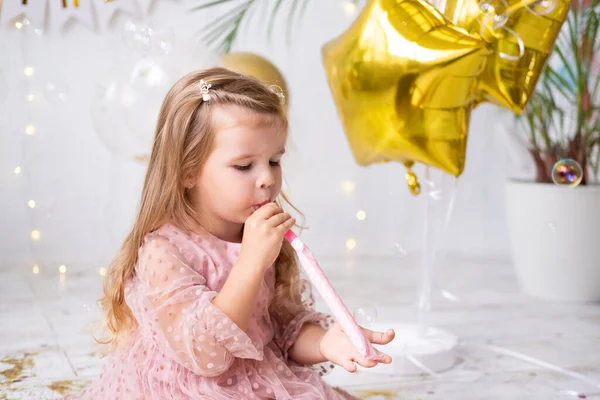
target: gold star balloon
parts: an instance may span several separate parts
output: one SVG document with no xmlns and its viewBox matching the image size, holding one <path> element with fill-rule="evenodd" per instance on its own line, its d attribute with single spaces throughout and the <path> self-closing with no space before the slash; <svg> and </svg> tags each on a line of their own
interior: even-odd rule
<svg viewBox="0 0 600 400">
<path fill-rule="evenodd" d="M 449 21 L 471 33 L 479 33 L 495 49 L 487 62 L 485 70 L 480 79 L 477 103 L 491 102 L 507 108 L 516 113 L 522 113 L 534 89 L 567 15 L 570 4 L 570 0 L 445 0 L 439 8 Z"/>
<path fill-rule="evenodd" d="M 470 116 L 477 90 L 478 78 L 484 69 L 486 58 L 492 53 L 491 46 L 478 35 L 456 27 L 447 20 L 430 4 L 421 0 L 370 0 L 352 26 L 339 37 L 328 43 L 322 49 L 323 62 L 330 88 L 355 159 L 360 166 L 377 162 L 398 161 L 409 167 L 416 161 L 436 167 L 457 177 L 464 169 L 467 134 Z M 409 186 L 413 193 L 418 193 L 418 183 L 414 180 Z"/>
</svg>

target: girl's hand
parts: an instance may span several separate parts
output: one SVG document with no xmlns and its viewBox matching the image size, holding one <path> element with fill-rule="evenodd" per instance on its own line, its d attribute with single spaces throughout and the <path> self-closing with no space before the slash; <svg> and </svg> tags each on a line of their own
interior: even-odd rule
<svg viewBox="0 0 600 400">
<path fill-rule="evenodd" d="M 268 203 L 255 211 L 245 222 L 240 259 L 252 266 L 259 268 L 264 272 L 273 264 L 280 252 L 285 233 L 295 225 L 295 219 L 285 212 L 275 203 Z"/>
<path fill-rule="evenodd" d="M 339 324 L 336 322 L 324 335 L 321 339 L 319 346 L 321 353 L 327 360 L 344 368 L 351 373 L 356 372 L 357 368 L 356 363 L 364 367 L 369 368 L 376 366 L 379 362 L 374 360 L 369 360 L 361 356 L 349 338 L 344 332 Z M 387 344 L 393 340 L 395 336 L 395 332 L 391 329 L 385 333 L 372 331 L 361 327 L 363 333 L 369 342 L 376 344 Z M 378 354 L 383 354 L 383 363 L 390 364 L 392 360 L 390 356 L 382 353 L 376 350 Z"/>
</svg>

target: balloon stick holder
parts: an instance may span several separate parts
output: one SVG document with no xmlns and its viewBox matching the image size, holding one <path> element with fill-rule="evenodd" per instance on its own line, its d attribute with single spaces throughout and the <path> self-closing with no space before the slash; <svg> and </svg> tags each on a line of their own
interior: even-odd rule
<svg viewBox="0 0 600 400">
<path fill-rule="evenodd" d="M 425 373 L 430 375 L 451 369 L 458 363 L 458 337 L 447 331 L 431 326 L 423 336 L 420 325 L 400 324 L 373 324 L 370 329 L 382 331 L 393 328 L 396 334 L 395 339 L 389 344 L 382 346 L 374 346 L 392 357 L 392 364 L 379 364 L 376 368 L 368 369 L 369 373 L 391 375 L 416 375 Z"/>
<path fill-rule="evenodd" d="M 429 320 L 431 305 L 433 278 L 432 272 L 435 261 L 435 234 L 434 201 L 440 203 L 442 185 L 436 187 L 430 177 L 430 168 L 426 166 L 425 175 L 425 181 L 421 193 L 425 202 L 422 264 L 418 297 L 418 324 L 405 324 L 373 323 L 368 329 L 385 332 L 389 328 L 395 329 L 395 339 L 389 344 L 382 346 L 375 346 L 385 353 L 390 355 L 393 360 L 391 364 L 380 364 L 375 368 L 370 369 L 370 372 L 381 374 L 410 375 L 426 373 L 432 375 L 452 368 L 459 362 L 458 351 L 459 341 L 457 336 L 445 330 L 430 326 Z M 455 191 L 451 190 L 444 219 L 443 232 L 447 226 L 453 208 Z"/>
</svg>

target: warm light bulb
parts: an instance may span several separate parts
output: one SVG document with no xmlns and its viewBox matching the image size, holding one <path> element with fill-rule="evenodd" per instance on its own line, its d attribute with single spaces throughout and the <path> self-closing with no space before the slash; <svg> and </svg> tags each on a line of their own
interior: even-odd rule
<svg viewBox="0 0 600 400">
<path fill-rule="evenodd" d="M 349 14 L 353 14 L 355 13 L 357 9 L 357 5 L 352 1 L 346 1 L 344 4 L 345 11 Z"/>
<path fill-rule="evenodd" d="M 59 271 L 61 274 L 65 274 L 66 272 L 66 266 L 64 265 L 60 265 L 59 267 Z"/>
<path fill-rule="evenodd" d="M 365 219 L 366 218 L 366 214 L 365 211 L 361 210 L 359 210 L 356 215 L 356 218 L 361 221 Z"/>
<path fill-rule="evenodd" d="M 34 207 L 35 209 L 36 203 L 34 200 L 29 200 L 28 203 L 27 203 L 29 207 L 33 209 Z"/>
<path fill-rule="evenodd" d="M 30 77 L 34 75 L 35 71 L 34 67 L 28 66 L 24 68 L 24 72 L 25 76 Z"/>
<path fill-rule="evenodd" d="M 35 274 L 39 274 L 40 270 L 39 266 L 36 264 L 34 264 L 32 270 L 34 275 Z"/>
<path fill-rule="evenodd" d="M 356 246 L 356 240 L 354 238 L 350 238 L 346 240 L 346 248 L 349 250 L 351 250 L 355 248 Z"/>
<path fill-rule="evenodd" d="M 14 172 L 17 176 L 18 175 L 21 173 L 21 168 L 22 167 L 18 166 L 14 168 Z"/>
<path fill-rule="evenodd" d="M 32 102 L 34 102 L 36 98 L 37 97 L 33 94 L 28 94 L 27 97 L 27 101 Z"/>
<path fill-rule="evenodd" d="M 18 29 L 22 29 L 23 25 L 24 24 L 20 21 L 16 21 L 15 23 L 15 27 Z"/>
<path fill-rule="evenodd" d="M 36 241 L 41 239 L 41 233 L 40 231 L 36 229 L 31 232 L 31 238 Z"/>
<path fill-rule="evenodd" d="M 25 128 L 25 133 L 30 136 L 35 134 L 36 132 L 36 127 L 34 125 L 30 124 L 28 124 Z"/>
<path fill-rule="evenodd" d="M 99 275 L 104 277 L 105 276 L 107 271 L 106 272 L 106 268 L 103 268 L 103 267 L 99 269 Z"/>
<path fill-rule="evenodd" d="M 342 190 L 347 193 L 352 193 L 355 189 L 355 183 L 352 181 L 347 180 L 342 182 Z"/>
</svg>

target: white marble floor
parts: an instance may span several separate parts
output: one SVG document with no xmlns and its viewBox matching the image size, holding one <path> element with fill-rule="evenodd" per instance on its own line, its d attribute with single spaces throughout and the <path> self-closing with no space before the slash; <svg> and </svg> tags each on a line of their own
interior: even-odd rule
<svg viewBox="0 0 600 400">
<path fill-rule="evenodd" d="M 520 293 L 510 265 L 502 260 L 452 257 L 445 266 L 437 271 L 432 310 L 428 315 L 431 323 L 458 335 L 461 341 L 459 363 L 453 368 L 434 376 L 425 374 L 407 377 L 377 374 L 372 370 L 362 370 L 354 375 L 337 368 L 325 378 L 328 382 L 345 388 L 359 397 L 373 400 L 388 399 L 427 400 L 571 399 L 578 398 L 600 399 L 600 305 L 575 305 L 548 303 L 528 298 Z M 58 274 L 58 266 L 44 267 L 35 275 L 29 267 L 2 264 L 0 286 L 0 399 L 54 399 L 83 385 L 97 374 L 102 364 L 89 333 L 90 324 L 100 318 L 96 303 L 101 291 L 101 278 L 96 267 L 69 264 L 65 275 Z M 410 258 L 368 258 L 341 259 L 320 258 L 321 265 L 351 310 L 369 303 L 377 307 L 377 323 L 411 323 L 417 321 L 416 294 L 419 272 L 418 261 Z M 492 351 L 493 345 L 549 363 L 544 367 Z M 322 303 L 318 302 L 319 309 L 324 310 Z"/>
</svg>

